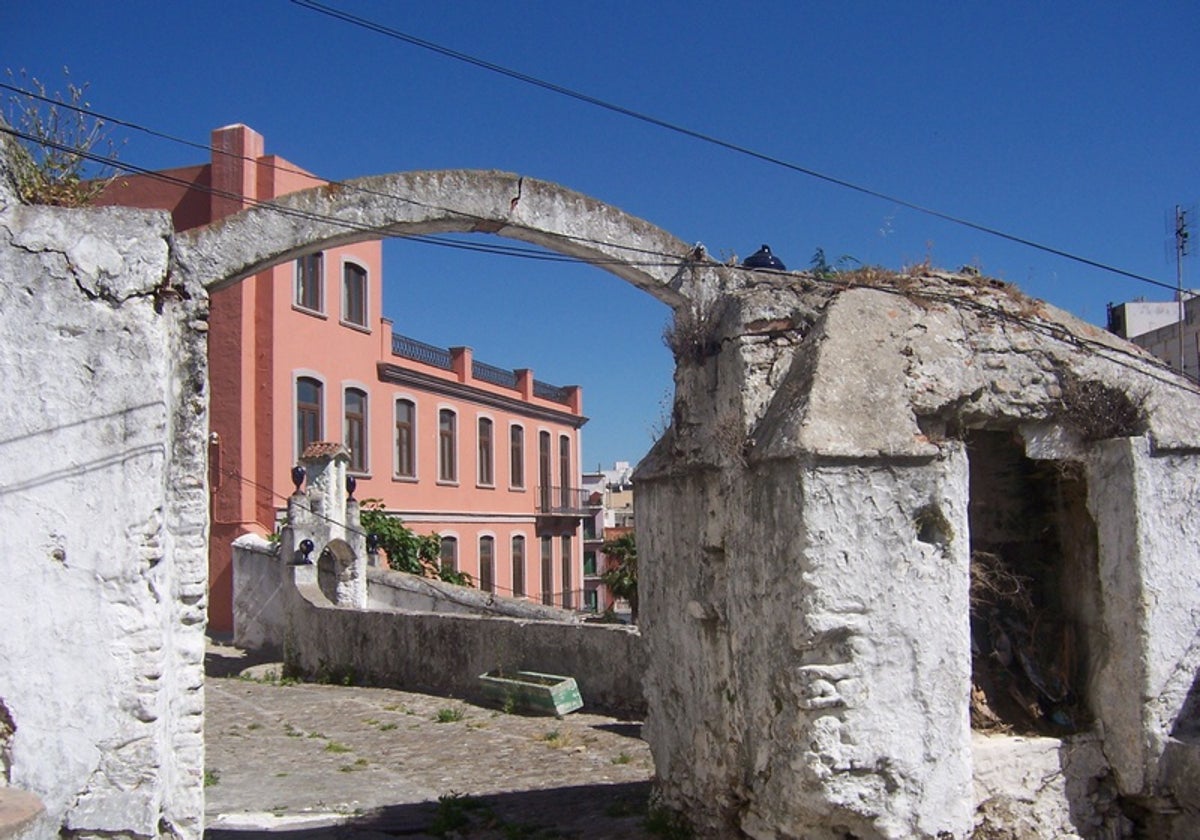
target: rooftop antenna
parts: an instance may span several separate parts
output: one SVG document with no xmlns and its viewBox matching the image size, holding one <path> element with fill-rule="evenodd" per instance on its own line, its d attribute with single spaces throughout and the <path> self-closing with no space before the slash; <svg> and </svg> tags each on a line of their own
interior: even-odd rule
<svg viewBox="0 0 1200 840">
<path fill-rule="evenodd" d="M 1183 279 L 1183 258 L 1189 254 L 1189 239 L 1190 235 L 1188 213 L 1181 205 L 1175 205 L 1174 232 L 1177 282 L 1178 326 L 1177 338 L 1178 342 L 1179 366 L 1180 373 L 1185 373 L 1184 348 L 1185 301 Z"/>
</svg>

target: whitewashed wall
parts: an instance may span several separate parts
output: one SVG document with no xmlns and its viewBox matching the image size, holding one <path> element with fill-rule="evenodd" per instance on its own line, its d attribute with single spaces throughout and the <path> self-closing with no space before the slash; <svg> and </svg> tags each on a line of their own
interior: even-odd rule
<svg viewBox="0 0 1200 840">
<path fill-rule="evenodd" d="M 57 837 L 60 830 L 91 834 L 200 837 L 203 808 L 203 655 L 207 542 L 205 296 L 201 289 L 168 289 L 171 224 L 166 214 L 115 209 L 70 210 L 19 206 L 0 185 L 0 461 L 0 547 L 5 577 L 0 589 L 0 698 L 15 724 L 8 784 L 40 796 L 47 812 L 29 836 Z"/>
</svg>

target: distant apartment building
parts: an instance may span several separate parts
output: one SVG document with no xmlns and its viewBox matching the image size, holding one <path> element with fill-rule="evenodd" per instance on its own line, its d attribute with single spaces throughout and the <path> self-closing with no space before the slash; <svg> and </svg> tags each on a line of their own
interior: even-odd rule
<svg viewBox="0 0 1200 840">
<path fill-rule="evenodd" d="M 1200 291 L 1188 290 L 1183 292 L 1182 322 L 1180 301 L 1152 302 L 1137 300 L 1108 306 L 1108 330 L 1142 347 L 1172 367 L 1195 380 L 1200 379 Z"/>
<path fill-rule="evenodd" d="M 633 469 L 629 462 L 617 461 L 611 470 L 600 469 L 582 473 L 582 486 L 589 505 L 589 516 L 583 520 L 584 553 L 583 558 L 584 608 L 593 612 L 602 613 L 619 606 L 601 579 L 608 566 L 608 560 L 603 551 L 603 543 L 633 531 L 634 519 L 633 484 L 632 479 Z"/>
<path fill-rule="evenodd" d="M 301 255 L 212 294 L 209 333 L 211 514 L 209 620 L 215 631 L 232 630 L 231 541 L 248 532 L 272 532 L 293 486 L 289 471 L 309 443 L 326 440 L 342 442 L 349 448 L 357 499 L 378 499 L 417 533 L 441 535 L 443 562 L 471 575 L 481 589 L 571 608 L 583 606 L 582 521 L 588 513 L 579 483 L 583 394 L 578 386 L 558 387 L 537 380 L 530 369 L 507 370 L 475 360 L 469 347 L 439 348 L 393 333 L 391 321 L 383 317 L 382 243 L 374 239 Z M 170 210 L 179 230 L 205 225 L 257 203 L 326 182 L 279 157 L 265 154 L 263 137 L 242 124 L 214 130 L 210 162 L 151 175 L 122 177 L 107 190 L 101 203 Z"/>
</svg>

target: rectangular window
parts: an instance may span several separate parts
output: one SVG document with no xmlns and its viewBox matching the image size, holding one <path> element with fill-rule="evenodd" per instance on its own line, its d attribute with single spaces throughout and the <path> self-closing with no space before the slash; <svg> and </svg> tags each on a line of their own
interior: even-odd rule
<svg viewBox="0 0 1200 840">
<path fill-rule="evenodd" d="M 512 597 L 521 597 L 525 595 L 525 536 L 516 534 L 512 539 Z"/>
<path fill-rule="evenodd" d="M 407 478 L 416 478 L 415 464 L 415 405 L 412 401 L 400 399 L 396 401 L 396 476 Z"/>
<path fill-rule="evenodd" d="M 552 479 L 551 456 L 551 437 L 550 432 L 539 432 L 539 481 L 540 509 L 544 512 L 549 512 L 551 508 Z"/>
<path fill-rule="evenodd" d="M 574 507 L 571 497 L 571 489 L 572 483 L 571 476 L 570 439 L 566 436 L 560 436 L 559 459 L 560 502 L 563 509 L 569 510 Z"/>
<path fill-rule="evenodd" d="M 300 307 L 317 312 L 323 311 L 323 254 L 318 252 L 301 256 L 296 262 L 296 279 L 295 304 Z"/>
<path fill-rule="evenodd" d="M 458 571 L 457 539 L 454 537 L 443 537 L 441 541 L 440 554 L 440 561 L 443 569 Z"/>
<path fill-rule="evenodd" d="M 515 425 L 510 427 L 510 487 L 515 488 L 524 488 L 525 484 L 524 477 L 524 431 L 523 427 Z"/>
<path fill-rule="evenodd" d="M 478 484 L 485 486 L 494 486 L 494 463 L 493 424 L 492 420 L 481 417 L 478 421 Z"/>
<path fill-rule="evenodd" d="M 310 444 L 321 440 L 323 432 L 322 411 L 322 382 L 309 377 L 300 377 L 297 381 L 297 399 L 296 406 L 298 455 L 303 453 Z"/>
<path fill-rule="evenodd" d="M 561 549 L 562 555 L 561 559 L 562 575 L 562 608 L 573 608 L 572 577 L 572 567 L 573 563 L 572 548 L 572 537 L 564 535 L 561 539 Z"/>
<path fill-rule="evenodd" d="M 439 481 L 452 482 L 457 481 L 456 445 L 456 415 L 452 410 L 442 409 L 439 413 Z"/>
<path fill-rule="evenodd" d="M 552 556 L 553 548 L 552 538 L 548 536 L 543 536 L 540 541 L 541 559 L 541 591 L 543 604 L 553 605 L 553 586 L 552 582 L 553 572 L 553 560 Z"/>
<path fill-rule="evenodd" d="M 346 322 L 366 328 L 367 324 L 367 273 L 365 269 L 353 263 L 344 263 L 343 276 L 342 319 Z"/>
<path fill-rule="evenodd" d="M 585 608 L 589 611 L 594 613 L 599 611 L 599 604 L 598 591 L 594 589 L 585 590 Z"/>
<path fill-rule="evenodd" d="M 345 393 L 345 411 L 344 442 L 350 453 L 349 471 L 362 473 L 367 471 L 367 393 L 358 389 L 347 389 Z"/>
<path fill-rule="evenodd" d="M 597 576 L 596 551 L 589 550 L 584 552 L 583 565 L 583 572 L 585 576 Z"/>
<path fill-rule="evenodd" d="M 495 591 L 494 578 L 494 552 L 495 538 L 490 536 L 482 536 L 479 541 L 479 589 L 491 593 Z"/>
</svg>

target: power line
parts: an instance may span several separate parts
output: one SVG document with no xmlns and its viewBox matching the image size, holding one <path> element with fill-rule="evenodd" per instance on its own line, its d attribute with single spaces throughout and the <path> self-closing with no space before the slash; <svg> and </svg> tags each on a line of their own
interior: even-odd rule
<svg viewBox="0 0 1200 840">
<path fill-rule="evenodd" d="M 401 201 L 413 205 L 467 219 L 476 218 L 455 209 L 394 193 L 371 189 L 361 184 L 322 177 L 296 166 L 287 166 L 276 161 L 264 162 L 260 159 L 213 147 L 180 137 L 74 103 L 61 101 L 39 92 L 0 81 L 0 89 L 82 114 L 101 121 L 108 122 L 154 137 L 226 158 L 250 163 L 283 173 L 318 179 L 329 185 L 360 193 Z M 577 235 L 561 234 L 565 238 L 581 243 L 603 245 L 641 254 L 672 260 L 668 265 L 675 265 L 679 256 L 645 248 L 602 241 Z M 569 262 L 587 261 L 561 254 L 547 255 L 545 251 L 517 246 L 490 245 L 478 248 L 510 249 L 515 257 L 524 254 L 538 255 L 532 258 Z M 75 149 L 52 143 L 45 139 L 19 135 L 32 142 L 46 145 L 91 159 L 98 160 Z M 180 184 L 202 192 L 207 188 L 179 180 Z M 104 158 L 108 165 L 121 168 L 115 156 Z M 227 193 L 224 195 L 250 201 L 254 200 L 239 194 Z M 429 237 L 434 240 L 429 244 L 444 244 L 439 237 Z M 151 174 L 151 170 L 139 169 L 137 174 Z M 407 238 L 423 241 L 421 236 L 411 236 Z M 659 263 L 640 263 L 640 265 L 663 265 Z"/>
<path fill-rule="evenodd" d="M 0 126 L 0 131 L 26 141 L 69 153 L 90 161 L 132 174 L 144 176 L 191 190 L 236 200 L 286 216 L 337 225 L 346 229 L 381 236 L 377 228 L 337 217 L 282 205 L 272 200 L 259 199 L 209 186 L 202 185 L 162 172 L 153 170 L 120 160 L 116 157 L 83 150 L 9 127 Z M 665 259 L 654 261 L 625 260 L 615 258 L 579 257 L 520 246 L 491 243 L 470 242 L 445 236 L 422 234 L 413 234 L 400 237 L 410 240 L 455 249 L 544 261 L 591 265 L 598 267 L 610 265 L 626 265 L 642 267 L 679 267 L 684 261 L 683 257 L 665 254 L 660 255 Z M 594 243 L 633 250 L 630 246 L 594 241 Z M 386 197 L 404 199 L 384 193 L 375 193 Z M 457 211 L 433 207 L 453 214 Z M 567 237 L 580 241 L 580 237 Z M 635 249 L 648 253 L 645 249 Z"/>
<path fill-rule="evenodd" d="M 1020 236 L 910 201 L 821 172 L 745 146 L 530 75 L 418 37 L 380 23 L 313 0 L 289 0 L 295 5 L 420 48 L 587 104 L 773 165 L 906 208 L 922 214 L 1120 276 L 1166 288 L 1173 288 L 1169 284 Z"/>
<path fill-rule="evenodd" d="M 59 150 L 70 152 L 91 161 L 186 188 L 246 202 L 266 210 L 311 221 L 330 223 L 352 230 L 378 235 L 377 229 L 336 217 L 302 210 L 211 187 L 200 186 L 181 178 L 118 160 L 114 157 L 78 150 L 63 144 L 37 137 L 10 127 L 0 125 L 0 132 L 31 142 L 40 143 Z M 680 260 L 658 263 L 590 259 L 483 243 L 473 243 L 444 239 L 426 235 L 414 235 L 406 238 L 423 243 L 472 251 L 531 259 L 587 264 L 599 267 L 609 264 L 668 266 L 674 267 L 681 264 Z M 999 306 L 973 302 L 976 307 L 1031 326 L 1040 325 L 1039 321 L 1014 316 Z M 825 277 L 813 275 L 811 281 L 835 286 L 840 284 L 837 276 Z M 1087 344 L 1113 351 L 1106 345 L 1074 335 L 1071 340 L 1081 344 Z M 1172 289 L 1170 285 L 1144 278 L 1146 282 Z M 876 288 L 904 295 L 908 293 L 898 289 L 892 290 L 882 286 Z M 1135 357 L 1131 351 L 1117 350 L 1120 354 Z M 940 297 L 935 293 L 924 293 L 931 297 Z M 1054 332 L 1062 332 L 1062 328 L 1054 327 Z"/>
</svg>

